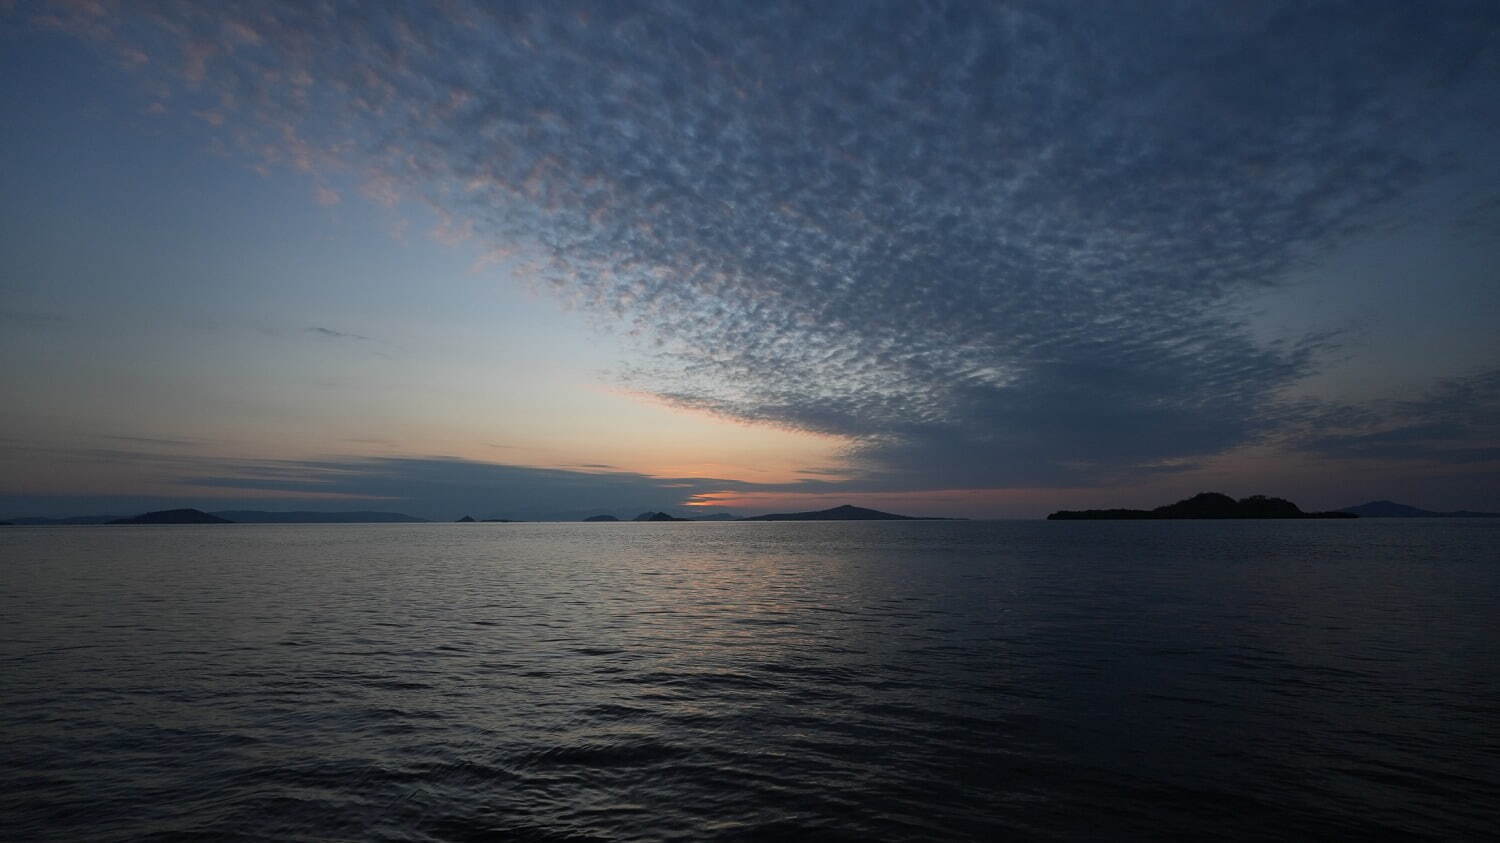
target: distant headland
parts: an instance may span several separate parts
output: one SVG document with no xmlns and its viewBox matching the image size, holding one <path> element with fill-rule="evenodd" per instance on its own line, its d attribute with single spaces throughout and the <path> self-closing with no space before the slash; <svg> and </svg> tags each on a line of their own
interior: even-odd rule
<svg viewBox="0 0 1500 843">
<path fill-rule="evenodd" d="M 129 525 L 173 524 L 225 524 L 234 522 L 196 509 L 187 508 L 150 512 L 127 518 L 117 519 L 109 522 L 110 524 Z"/>
<path fill-rule="evenodd" d="M 1186 499 L 1150 510 L 1113 509 L 1054 512 L 1047 516 L 1047 520 L 1135 520 L 1158 519 L 1297 519 L 1320 518 L 1358 518 L 1358 514 L 1345 511 L 1305 513 L 1295 504 L 1285 499 L 1256 495 L 1238 500 L 1220 493 L 1205 492 Z"/>
<path fill-rule="evenodd" d="M 1449 511 L 1431 511 L 1386 500 L 1380 500 L 1345 508 L 1340 511 L 1368 518 L 1500 518 L 1500 513 L 1471 511 L 1467 510 Z"/>
</svg>

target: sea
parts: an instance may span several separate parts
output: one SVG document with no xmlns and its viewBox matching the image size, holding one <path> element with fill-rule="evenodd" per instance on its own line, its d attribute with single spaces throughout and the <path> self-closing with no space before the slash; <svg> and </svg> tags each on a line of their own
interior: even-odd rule
<svg viewBox="0 0 1500 843">
<path fill-rule="evenodd" d="M 0 527 L 0 837 L 6 840 L 611 841 L 663 840 L 1492 839 L 1500 830 L 1500 520 L 1359 519 L 1346 521 L 948 522 L 274 525 Z"/>
</svg>

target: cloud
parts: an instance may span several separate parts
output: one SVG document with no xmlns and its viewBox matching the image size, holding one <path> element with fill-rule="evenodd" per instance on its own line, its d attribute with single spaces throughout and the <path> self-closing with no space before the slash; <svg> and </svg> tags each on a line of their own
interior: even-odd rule
<svg viewBox="0 0 1500 843">
<path fill-rule="evenodd" d="M 339 204 L 341 201 L 341 196 L 338 191 L 323 185 L 319 185 L 314 187 L 314 198 L 317 204 L 327 207 Z"/>
<path fill-rule="evenodd" d="M 632 515 L 644 510 L 679 509 L 699 494 L 756 488 L 753 484 L 710 478 L 669 478 L 591 467 L 581 470 L 559 469 L 488 463 L 445 457 L 368 457 L 291 460 L 206 462 L 180 476 L 184 487 L 212 488 L 224 493 L 244 492 L 293 498 L 310 495 L 383 500 L 387 506 L 445 517 L 461 512 L 507 517 L 542 518 L 563 513 L 598 510 Z"/>
<path fill-rule="evenodd" d="M 1440 380 L 1427 393 L 1413 400 L 1379 402 L 1365 407 L 1336 406 L 1312 406 L 1288 441 L 1295 449 L 1325 457 L 1339 459 L 1418 462 L 1453 465 L 1500 463 L 1500 369 Z"/>
<path fill-rule="evenodd" d="M 299 460 L 232 458 L 182 452 L 184 441 L 110 435 L 119 447 L 40 447 L 18 442 L 0 450 L 0 459 L 17 471 L 9 480 L 43 472 L 56 477 L 79 471 L 97 472 L 102 465 L 118 476 L 149 481 L 150 493 L 136 496 L 91 497 L 84 495 L 40 494 L 23 479 L 0 486 L 0 512 L 23 514 L 87 514 L 89 506 L 103 506 L 102 511 L 128 511 L 133 507 L 193 506 L 207 509 L 248 508 L 381 509 L 440 519 L 471 512 L 474 516 L 531 519 L 568 518 L 600 511 L 632 516 L 645 510 L 679 510 L 703 496 L 733 492 L 826 491 L 828 485 L 816 482 L 776 486 L 705 477 L 658 477 L 599 466 L 552 468 L 481 462 L 453 457 L 390 456 L 332 457 Z"/>
<path fill-rule="evenodd" d="M 386 205 L 421 196 L 444 213 L 443 238 L 484 240 L 544 287 L 640 340 L 646 357 L 624 377 L 674 403 L 740 419 L 847 436 L 864 485 L 915 488 L 1083 484 L 1147 476 L 1277 434 L 1288 421 L 1277 394 L 1315 369 L 1326 338 L 1276 346 L 1257 341 L 1232 306 L 1351 239 L 1402 220 L 1393 205 L 1479 149 L 1495 119 L 1500 62 L 1490 42 L 1500 11 L 1490 3 L 1204 4 L 1157 15 L 1104 5 L 931 3 L 785 4 L 447 3 L 414 15 L 395 5 L 161 3 L 77 28 L 162 60 L 143 67 L 229 119 L 221 130 L 234 147 L 277 166 L 357 165 L 366 195 Z"/>
<path fill-rule="evenodd" d="M 121 435 L 102 435 L 97 438 L 106 440 L 125 443 L 129 445 L 146 446 L 161 448 L 184 448 L 195 447 L 201 444 L 198 440 L 172 437 L 152 437 Z"/>
<path fill-rule="evenodd" d="M 0 325 L 7 325 L 19 329 L 42 330 L 59 328 L 68 324 L 70 320 L 66 317 L 59 314 L 36 311 L 9 309 L 0 309 Z"/>
<path fill-rule="evenodd" d="M 336 340 L 349 340 L 363 342 L 374 342 L 374 338 L 358 334 L 339 331 L 319 326 L 311 326 L 306 329 L 308 333 L 322 338 Z"/>
<path fill-rule="evenodd" d="M 650 508 L 677 508 L 698 490 L 718 490 L 742 484 L 708 478 L 664 478 L 619 471 L 585 471 L 477 462 L 453 458 L 354 458 L 240 463 L 219 474 L 198 474 L 183 478 L 185 484 L 296 495 L 305 492 L 387 499 L 395 506 L 404 501 L 432 511 L 467 511 L 511 517 L 543 517 L 560 511 L 595 510 L 641 511 Z"/>
</svg>

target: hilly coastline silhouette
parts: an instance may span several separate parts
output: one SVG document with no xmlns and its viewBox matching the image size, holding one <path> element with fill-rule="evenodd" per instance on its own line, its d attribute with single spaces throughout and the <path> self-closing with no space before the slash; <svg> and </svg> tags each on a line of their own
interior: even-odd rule
<svg viewBox="0 0 1500 843">
<path fill-rule="evenodd" d="M 1478 512 L 1465 510 L 1441 512 L 1422 509 L 1408 505 L 1385 500 L 1378 500 L 1355 506 L 1345 508 L 1340 511 L 1368 518 L 1500 518 L 1500 513 Z"/>
<path fill-rule="evenodd" d="M 150 512 L 127 518 L 116 519 L 107 523 L 120 525 L 183 524 L 227 524 L 235 522 L 196 509 L 185 508 Z"/>
<path fill-rule="evenodd" d="M 1149 510 L 1123 509 L 1103 509 L 1076 511 L 1060 511 L 1049 514 L 1046 520 L 1129 520 L 1170 519 L 1297 519 L 1320 518 L 1357 518 L 1358 514 L 1347 512 L 1327 512 L 1305 513 L 1295 504 L 1285 499 L 1256 495 L 1238 500 L 1222 493 L 1204 492 L 1190 498 Z"/>
</svg>

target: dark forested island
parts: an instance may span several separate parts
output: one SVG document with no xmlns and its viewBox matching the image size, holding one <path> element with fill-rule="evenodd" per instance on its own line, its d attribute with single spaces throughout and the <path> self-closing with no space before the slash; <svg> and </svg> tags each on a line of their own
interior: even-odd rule
<svg viewBox="0 0 1500 843">
<path fill-rule="evenodd" d="M 1047 520 L 1133 520 L 1156 519 L 1262 519 L 1355 518 L 1360 516 L 1349 512 L 1327 512 L 1305 513 L 1295 504 L 1285 499 L 1256 495 L 1238 500 L 1220 493 L 1205 492 L 1186 499 L 1150 510 L 1113 509 L 1053 512 Z"/>
<path fill-rule="evenodd" d="M 816 511 L 789 513 L 777 513 L 743 518 L 744 521 L 788 521 L 907 520 L 957 520 L 946 518 L 908 516 L 848 505 L 843 505 L 829 509 Z"/>
<path fill-rule="evenodd" d="M 114 519 L 110 524 L 125 525 L 170 524 L 226 524 L 235 522 L 196 509 L 186 508 L 151 512 L 127 518 Z"/>
<path fill-rule="evenodd" d="M 689 519 L 675 517 L 664 512 L 654 511 L 656 512 L 649 511 L 640 514 L 631 520 L 638 522 L 667 522 L 688 521 Z"/>
</svg>

